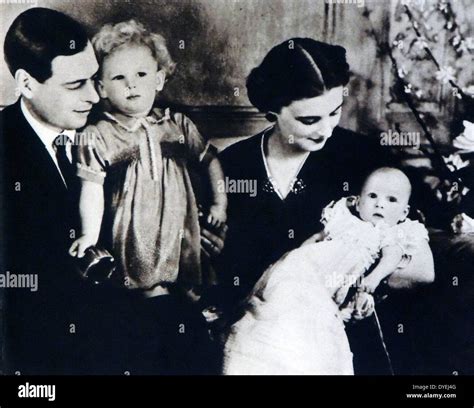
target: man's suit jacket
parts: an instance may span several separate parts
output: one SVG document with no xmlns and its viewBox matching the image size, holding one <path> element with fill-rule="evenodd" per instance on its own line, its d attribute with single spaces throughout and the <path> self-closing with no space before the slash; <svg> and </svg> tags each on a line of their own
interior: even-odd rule
<svg viewBox="0 0 474 408">
<path fill-rule="evenodd" d="M 38 290 L 34 292 L 26 288 L 6 289 L 6 329 L 8 372 L 20 371 L 25 374 L 43 374 L 68 372 L 70 345 L 76 324 L 74 311 L 80 292 L 81 285 L 76 276 L 67 252 L 76 231 L 75 215 L 76 189 L 67 190 L 52 159 L 41 141 L 22 114 L 19 102 L 5 108 L 0 114 L 1 145 L 0 150 L 1 169 L 0 202 L 0 213 L 2 217 L 1 246 L 2 253 L 1 273 L 8 271 L 12 274 L 36 274 L 38 278 Z"/>
</svg>

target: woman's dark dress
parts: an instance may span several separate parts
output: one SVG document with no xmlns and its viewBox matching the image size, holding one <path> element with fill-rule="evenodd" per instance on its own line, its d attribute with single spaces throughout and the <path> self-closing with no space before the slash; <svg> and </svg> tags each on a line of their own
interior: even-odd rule
<svg viewBox="0 0 474 408">
<path fill-rule="evenodd" d="M 332 201 L 348 195 L 359 193 L 363 181 L 372 170 L 381 166 L 393 165 L 395 161 L 389 152 L 382 147 L 376 139 L 347 130 L 337 126 L 321 151 L 311 152 L 299 173 L 293 190 L 283 200 L 271 189 L 262 156 L 261 147 L 263 132 L 230 146 L 219 155 L 227 180 L 227 185 L 231 186 L 233 181 L 246 181 L 251 185 L 256 183 L 256 194 L 230 191 L 228 195 L 228 231 L 224 249 L 219 260 L 219 265 L 221 288 L 217 301 L 221 308 L 229 312 L 247 295 L 268 265 L 276 261 L 286 252 L 296 248 L 305 240 L 323 228 L 320 219 L 323 208 Z M 350 345 L 355 355 L 354 365 L 357 373 L 370 373 L 369 369 L 358 364 L 358 358 L 369 363 L 368 368 L 376 367 L 375 372 L 383 372 L 385 361 L 371 320 L 360 324 L 353 336 L 348 329 L 349 339 L 357 339 Z M 377 349 L 371 356 L 360 355 L 356 349 L 365 349 L 368 342 Z"/>
<path fill-rule="evenodd" d="M 337 126 L 322 150 L 310 153 L 300 172 L 294 188 L 283 201 L 272 189 L 267 177 L 261 151 L 262 133 L 230 146 L 221 153 L 220 158 L 229 186 L 232 181 L 247 180 L 256 184 L 257 188 L 256 194 L 229 192 L 228 224 L 229 228 L 221 261 L 222 280 L 228 291 L 226 298 L 227 303 L 232 303 L 243 296 L 251 289 L 268 265 L 279 259 L 284 253 L 297 247 L 305 240 L 323 228 L 320 219 L 323 208 L 331 202 L 345 196 L 358 193 L 362 182 L 372 169 L 389 163 L 388 155 L 376 141 Z"/>
</svg>

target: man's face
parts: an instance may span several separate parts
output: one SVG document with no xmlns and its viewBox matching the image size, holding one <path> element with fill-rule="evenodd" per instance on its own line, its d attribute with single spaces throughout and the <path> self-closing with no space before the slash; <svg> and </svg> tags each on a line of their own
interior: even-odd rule
<svg viewBox="0 0 474 408">
<path fill-rule="evenodd" d="M 310 152 L 321 150 L 324 146 L 326 142 L 331 136 L 340 119 L 343 100 L 343 87 L 339 86 L 331 89 L 320 96 L 294 101 L 288 106 L 282 108 L 278 118 L 278 125 L 282 136 L 288 139 L 288 143 L 293 144 L 301 150 Z"/>
<path fill-rule="evenodd" d="M 60 131 L 66 129 L 78 129 L 85 125 L 92 106 L 100 100 L 95 88 L 93 79 L 98 69 L 98 64 L 92 47 L 89 42 L 87 47 L 79 53 L 69 56 L 58 56 L 52 60 L 52 76 L 42 84 L 33 79 L 31 84 L 32 96 L 26 100 L 28 106 L 41 121 L 53 128 Z"/>
</svg>

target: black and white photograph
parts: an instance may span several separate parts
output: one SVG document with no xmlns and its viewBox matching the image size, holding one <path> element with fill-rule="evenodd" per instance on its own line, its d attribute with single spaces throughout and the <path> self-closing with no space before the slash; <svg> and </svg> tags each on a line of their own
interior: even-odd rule
<svg viewBox="0 0 474 408">
<path fill-rule="evenodd" d="M 1 0 L 0 5 L 0 335 L 0 381 L 15 378 L 14 398 L 55 401 L 55 388 L 49 378 L 154 377 L 199 376 L 311 376 L 315 382 L 331 375 L 333 384 L 348 378 L 412 378 L 399 392 L 400 400 L 420 399 L 455 403 L 461 392 L 455 381 L 474 375 L 474 2 L 467 0 Z"/>
</svg>

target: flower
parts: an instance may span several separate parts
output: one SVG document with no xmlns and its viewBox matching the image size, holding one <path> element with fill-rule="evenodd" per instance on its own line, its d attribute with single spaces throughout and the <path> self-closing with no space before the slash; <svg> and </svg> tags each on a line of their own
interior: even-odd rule
<svg viewBox="0 0 474 408">
<path fill-rule="evenodd" d="M 403 66 L 397 69 L 399 70 L 397 71 L 398 75 L 400 78 L 404 78 L 405 77 L 407 73 L 404 67 Z"/>
<path fill-rule="evenodd" d="M 467 52 L 465 53 L 469 52 L 469 49 L 468 45 L 465 40 L 462 40 L 458 45 L 456 48 L 456 51 L 460 53 Z"/>
<path fill-rule="evenodd" d="M 428 44 L 426 39 L 425 37 L 421 37 L 417 39 L 416 44 L 420 49 L 421 50 L 425 50 L 423 49 L 428 48 Z"/>
<path fill-rule="evenodd" d="M 394 40 L 393 42 L 393 46 L 394 46 L 401 50 L 404 48 L 404 44 L 403 40 Z"/>
<path fill-rule="evenodd" d="M 459 45 L 461 41 L 461 37 L 458 35 L 457 35 L 452 38 L 452 42 L 453 46 L 457 46 Z"/>
<path fill-rule="evenodd" d="M 474 37 L 469 37 L 465 39 L 466 44 L 469 50 L 470 49 L 474 49 Z"/>
<path fill-rule="evenodd" d="M 464 129 L 463 133 L 456 137 L 453 142 L 453 146 L 465 153 L 468 152 L 474 152 L 474 123 L 465 120 L 463 121 Z"/>
<path fill-rule="evenodd" d="M 440 70 L 436 72 L 436 79 L 440 80 L 444 83 L 448 83 L 450 81 L 454 81 L 455 79 L 454 73 L 455 74 L 456 73 L 454 69 L 452 67 L 448 66 L 446 67 L 441 67 L 441 69 Z"/>
<path fill-rule="evenodd" d="M 446 0 L 441 0 L 438 4 L 438 8 L 439 10 L 445 12 L 443 11 L 447 11 L 447 9 L 448 5 Z"/>
</svg>

